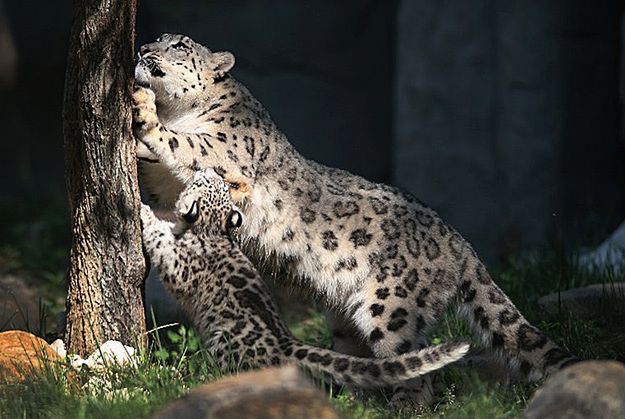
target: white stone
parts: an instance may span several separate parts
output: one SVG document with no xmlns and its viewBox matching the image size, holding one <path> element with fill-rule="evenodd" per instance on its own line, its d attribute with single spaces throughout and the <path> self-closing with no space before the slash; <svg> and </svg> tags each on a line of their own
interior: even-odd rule
<svg viewBox="0 0 625 419">
<path fill-rule="evenodd" d="M 135 365 L 137 361 L 134 348 L 124 345 L 120 342 L 111 340 L 104 343 L 97 349 L 86 359 L 81 358 L 79 355 L 73 354 L 67 356 L 73 368 L 79 369 L 86 365 L 89 369 L 99 370 L 114 364 L 121 366 L 130 365 Z M 61 342 L 59 344 L 65 352 L 65 349 L 62 341 L 58 340 L 53 343 Z"/>
<path fill-rule="evenodd" d="M 112 340 L 106 342 L 99 347 L 92 355 L 87 358 L 86 363 L 92 368 L 109 365 L 112 363 L 123 366 L 124 365 L 133 364 L 136 362 L 135 349 L 131 347 L 123 345 L 121 342 Z"/>
<path fill-rule="evenodd" d="M 68 355 L 68 358 L 72 367 L 75 369 L 79 369 L 83 366 L 87 364 L 86 360 L 85 360 L 78 355 L 74 354 L 70 354 L 72 355 Z"/>
<path fill-rule="evenodd" d="M 64 343 L 61 339 L 57 339 L 50 345 L 55 352 L 62 358 L 66 358 L 67 354 L 66 349 Z"/>
</svg>

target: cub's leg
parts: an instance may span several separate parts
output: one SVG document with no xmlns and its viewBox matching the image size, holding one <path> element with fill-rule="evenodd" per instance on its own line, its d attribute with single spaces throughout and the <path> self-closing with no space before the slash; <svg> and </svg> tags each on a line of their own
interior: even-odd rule
<svg viewBox="0 0 625 419">
<path fill-rule="evenodd" d="M 149 206 L 142 204 L 141 211 L 142 232 L 144 245 L 149 256 L 152 264 L 154 264 L 162 275 L 166 275 L 169 267 L 168 261 L 172 252 L 177 252 L 175 242 L 175 238 L 173 232 L 174 224 L 157 218 Z"/>
</svg>

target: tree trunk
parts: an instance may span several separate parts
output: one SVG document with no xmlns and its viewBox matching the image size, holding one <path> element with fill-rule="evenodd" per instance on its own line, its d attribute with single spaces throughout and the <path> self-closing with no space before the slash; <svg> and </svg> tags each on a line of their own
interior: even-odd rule
<svg viewBox="0 0 625 419">
<path fill-rule="evenodd" d="M 142 249 L 139 214 L 140 197 L 138 189 L 134 140 L 132 136 L 130 103 L 136 4 L 136 0 L 74 0 L 64 100 L 63 119 L 65 146 L 66 179 L 72 217 L 72 244 L 70 259 L 67 307 L 66 340 L 70 351 L 80 354 L 91 353 L 98 345 L 108 340 L 117 340 L 133 345 L 144 339 L 145 325 L 143 302 L 143 281 L 145 274 L 145 262 Z"/>
</svg>

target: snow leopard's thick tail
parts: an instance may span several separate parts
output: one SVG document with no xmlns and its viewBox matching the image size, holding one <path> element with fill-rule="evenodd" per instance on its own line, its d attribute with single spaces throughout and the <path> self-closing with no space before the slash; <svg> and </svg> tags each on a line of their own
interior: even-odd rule
<svg viewBox="0 0 625 419">
<path fill-rule="evenodd" d="M 287 354 L 293 362 L 309 370 L 314 374 L 319 373 L 337 383 L 353 385 L 363 388 L 369 388 L 390 387 L 439 369 L 462 358 L 469 351 L 469 344 L 464 342 L 451 342 L 422 349 L 397 356 L 385 358 L 363 358 L 344 355 L 331 350 L 311 346 L 303 344 L 295 344 Z"/>
</svg>

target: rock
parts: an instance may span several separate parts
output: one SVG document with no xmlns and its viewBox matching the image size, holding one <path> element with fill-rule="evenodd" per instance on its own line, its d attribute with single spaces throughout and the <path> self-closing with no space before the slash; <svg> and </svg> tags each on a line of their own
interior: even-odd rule
<svg viewBox="0 0 625 419">
<path fill-rule="evenodd" d="M 625 418 L 625 365 L 614 361 L 586 361 L 574 365 L 559 372 L 547 380 L 543 387 L 536 393 L 530 402 L 525 415 L 525 419 L 581 419 L 600 418 L 604 419 L 617 418 Z"/>
<path fill-rule="evenodd" d="M 136 359 L 135 354 L 136 350 L 131 347 L 123 345 L 121 342 L 109 340 L 102 345 L 86 360 L 94 365 L 106 365 L 112 363 L 117 364 L 121 366 L 130 364 L 134 364 Z"/>
<path fill-rule="evenodd" d="M 0 334 L 0 382 L 5 383 L 14 383 L 22 381 L 29 377 L 43 373 L 47 367 L 54 367 L 53 363 L 61 360 L 56 352 L 44 340 L 26 332 L 20 331 L 7 331 Z"/>
<path fill-rule="evenodd" d="M 103 344 L 97 349 L 86 359 L 81 358 L 79 355 L 73 354 L 69 356 L 71 367 L 78 369 L 84 366 L 94 369 L 99 370 L 111 365 L 115 364 L 119 366 L 135 365 L 137 361 L 134 348 L 123 345 L 120 341 L 109 340 Z M 62 346 L 64 351 L 64 345 L 61 341 Z M 53 343 L 57 344 L 57 340 Z"/>
<path fill-rule="evenodd" d="M 595 249 L 580 256 L 579 261 L 579 265 L 591 269 L 608 269 L 612 270 L 614 275 L 619 275 L 625 267 L 625 220 L 604 242 Z"/>
<path fill-rule="evenodd" d="M 313 418 L 332 419 L 340 417 L 326 398 L 305 379 L 295 366 L 278 368 L 269 368 L 222 379 L 199 387 L 193 390 L 186 396 L 176 401 L 155 415 L 152 419 L 207 418 L 233 418 L 237 417 L 252 418 Z"/>
<path fill-rule="evenodd" d="M 618 304 L 625 304 L 625 283 L 621 283 L 595 284 L 584 287 L 569 290 L 558 293 L 554 293 L 541 297 L 538 301 L 538 305 L 544 312 L 553 313 L 561 309 L 578 313 L 583 314 L 583 313 L 592 314 L 597 304 L 603 304 L 618 300 Z"/>
</svg>

